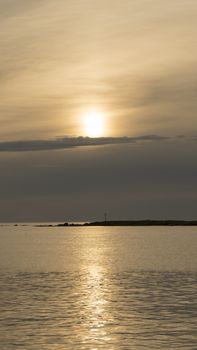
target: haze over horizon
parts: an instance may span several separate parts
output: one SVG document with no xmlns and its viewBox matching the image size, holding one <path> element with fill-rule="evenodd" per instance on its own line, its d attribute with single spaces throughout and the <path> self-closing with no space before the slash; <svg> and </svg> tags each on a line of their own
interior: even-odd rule
<svg viewBox="0 0 197 350">
<path fill-rule="evenodd" d="M 106 209 L 110 219 L 197 219 L 197 183 L 197 164 L 196 160 L 197 144 L 197 98 L 196 35 L 197 2 L 193 0 L 167 0 L 163 2 L 155 0 L 108 0 L 55 1 L 49 0 L 0 0 L 0 19 L 1 23 L 0 42 L 0 85 L 1 89 L 0 104 L 0 165 L 0 221 L 48 221 L 101 220 Z"/>
</svg>

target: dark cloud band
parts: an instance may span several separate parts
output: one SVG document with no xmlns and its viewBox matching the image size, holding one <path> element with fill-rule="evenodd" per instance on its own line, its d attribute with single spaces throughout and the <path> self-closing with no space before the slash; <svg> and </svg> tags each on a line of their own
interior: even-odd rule
<svg viewBox="0 0 197 350">
<path fill-rule="evenodd" d="M 97 146 L 117 144 L 121 144 L 134 143 L 140 141 L 158 141 L 167 140 L 168 137 L 157 135 L 143 135 L 145 136 L 131 137 L 101 137 L 97 138 L 83 137 L 67 137 L 45 140 L 28 140 L 10 141 L 0 142 L 0 152 L 20 152 L 35 151 L 56 150 L 72 148 L 77 147 Z"/>
</svg>

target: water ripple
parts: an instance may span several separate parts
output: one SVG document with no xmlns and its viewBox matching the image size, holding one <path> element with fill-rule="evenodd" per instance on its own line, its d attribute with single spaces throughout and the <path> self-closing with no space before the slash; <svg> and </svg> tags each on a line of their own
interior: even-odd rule
<svg viewBox="0 0 197 350">
<path fill-rule="evenodd" d="M 196 297 L 197 293 L 197 273 L 165 272 L 161 273 L 148 271 L 115 273 L 110 274 L 106 269 L 93 272 L 88 271 L 56 273 L 31 273 L 1 274 L 0 281 L 1 298 L 0 303 L 1 314 L 0 319 L 0 341 L 2 350 L 23 349 L 27 350 L 42 349 L 52 350 L 71 349 L 143 349 L 182 349 L 192 350 L 196 349 L 197 319 L 196 311 L 197 307 Z"/>
</svg>

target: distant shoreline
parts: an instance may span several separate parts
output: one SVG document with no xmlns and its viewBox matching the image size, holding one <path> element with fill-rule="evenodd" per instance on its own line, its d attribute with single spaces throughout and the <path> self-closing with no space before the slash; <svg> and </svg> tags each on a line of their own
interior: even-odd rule
<svg viewBox="0 0 197 350">
<path fill-rule="evenodd" d="M 101 226 L 197 226 L 197 220 L 188 221 L 184 220 L 114 220 L 112 221 L 100 221 L 81 223 L 68 223 L 68 222 L 56 224 L 40 224 L 34 226 L 38 227 L 80 227 Z"/>
</svg>

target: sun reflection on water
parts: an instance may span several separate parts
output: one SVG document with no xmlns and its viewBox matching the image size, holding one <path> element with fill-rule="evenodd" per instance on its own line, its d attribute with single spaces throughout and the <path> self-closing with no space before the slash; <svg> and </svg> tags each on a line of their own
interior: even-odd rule
<svg viewBox="0 0 197 350">
<path fill-rule="evenodd" d="M 111 287 L 109 284 L 110 278 L 109 280 L 110 268 L 108 263 L 107 265 L 107 256 L 105 250 L 100 246 L 102 240 L 100 236 L 97 237 L 97 246 L 90 244 L 92 243 L 90 239 L 83 236 L 81 244 L 81 276 L 79 289 L 80 291 L 80 312 L 82 321 L 81 336 L 81 340 L 83 344 L 92 343 L 92 349 L 98 349 L 103 342 L 110 344 L 111 338 L 110 333 L 107 331 L 108 325 L 113 323 L 112 316 L 109 311 L 110 309 L 109 305 L 111 298 Z"/>
<path fill-rule="evenodd" d="M 88 268 L 88 270 L 83 281 L 81 285 L 81 291 L 83 294 L 83 298 L 81 299 L 82 305 L 81 311 L 83 315 L 84 324 L 83 322 L 84 329 L 83 340 L 85 343 L 90 340 L 96 344 L 101 338 L 105 338 L 107 335 L 105 326 L 109 319 L 107 308 L 108 302 L 106 292 L 107 290 L 106 285 L 106 281 L 105 270 L 104 272 L 100 266 L 92 264 Z"/>
</svg>

